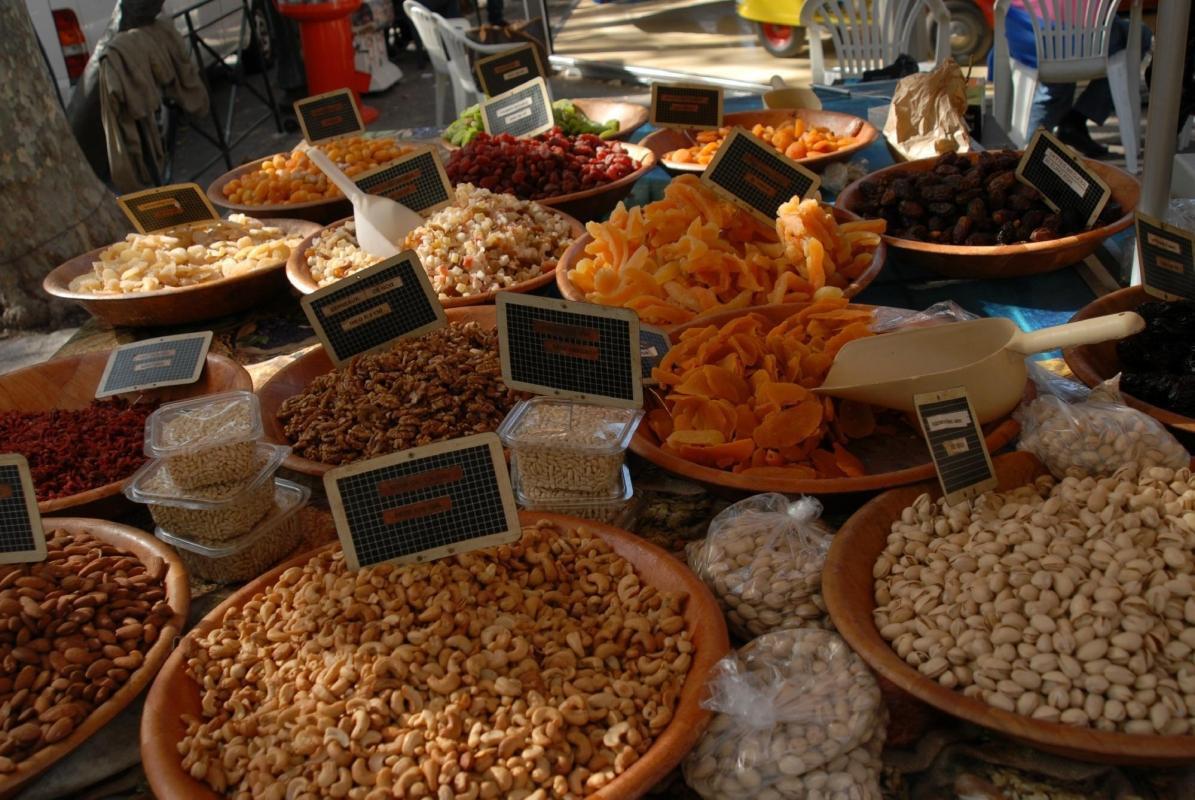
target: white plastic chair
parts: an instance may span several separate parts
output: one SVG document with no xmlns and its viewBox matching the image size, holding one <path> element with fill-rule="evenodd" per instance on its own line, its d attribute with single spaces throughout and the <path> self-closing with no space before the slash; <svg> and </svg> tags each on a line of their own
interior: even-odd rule
<svg viewBox="0 0 1195 800">
<path fill-rule="evenodd" d="M 456 27 L 439 15 L 434 15 L 437 19 L 437 25 L 448 56 L 448 65 L 457 106 L 456 111 L 458 115 L 467 107 L 480 102 L 482 95 L 478 89 L 473 74 L 469 53 L 471 51 L 482 56 L 502 52 L 524 46 L 519 43 L 508 43 L 487 45 L 471 40 L 462 29 Z"/>
<path fill-rule="evenodd" d="M 894 62 L 899 55 L 908 52 L 918 28 L 924 24 L 926 11 L 937 26 L 934 58 L 936 63 L 942 63 L 950 54 L 950 14 L 942 0 L 806 0 L 801 10 L 801 25 L 807 27 L 813 84 L 825 84 L 827 75 L 821 37 L 823 29 L 829 31 L 839 67 L 831 71 L 832 77 L 843 78 L 860 76 L 865 71 L 884 67 Z"/>
<path fill-rule="evenodd" d="M 444 19 L 415 0 L 404 0 L 403 8 L 415 29 L 432 65 L 435 82 L 435 117 L 438 125 L 447 125 L 453 118 L 446 115 L 446 96 L 453 83 L 448 64 L 448 57 L 438 32 L 438 20 Z"/>
<path fill-rule="evenodd" d="M 1007 14 L 1012 0 L 997 0 L 995 13 L 994 104 L 995 118 L 1018 146 L 1024 146 L 1033 134 L 1027 127 L 1038 82 L 1069 83 L 1107 77 L 1125 151 L 1126 167 L 1131 174 L 1138 170 L 1140 114 L 1140 50 L 1141 2 L 1133 0 L 1128 39 L 1125 49 L 1113 55 L 1108 54 L 1111 29 L 1117 12 L 1118 0 L 1022 0 L 1033 25 L 1038 67 L 1034 69 L 1011 58 L 1005 31 Z"/>
</svg>

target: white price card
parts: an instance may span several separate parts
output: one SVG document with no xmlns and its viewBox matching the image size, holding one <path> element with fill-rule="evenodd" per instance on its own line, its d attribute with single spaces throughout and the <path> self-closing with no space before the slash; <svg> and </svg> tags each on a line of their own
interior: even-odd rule
<svg viewBox="0 0 1195 800">
<path fill-rule="evenodd" d="M 131 221 L 138 232 L 144 234 L 197 223 L 214 221 L 220 218 L 206 194 L 196 183 L 183 183 L 154 188 L 123 195 L 117 198 L 119 207 Z"/>
<path fill-rule="evenodd" d="M 25 563 L 45 560 L 47 553 L 45 537 L 36 497 L 35 489 L 27 460 L 21 454 L 1 454 L 0 459 L 0 564 Z"/>
<path fill-rule="evenodd" d="M 363 132 L 365 128 L 355 94 L 350 90 L 345 88 L 301 99 L 293 104 L 296 115 L 305 140 L 310 144 L 316 144 L 320 142 Z"/>
<path fill-rule="evenodd" d="M 541 76 L 482 102 L 481 107 L 483 126 L 487 133 L 494 136 L 506 133 L 519 138 L 533 137 L 552 129 L 555 123 L 546 81 Z"/>
<path fill-rule="evenodd" d="M 432 148 L 418 150 L 393 161 L 358 175 L 353 180 L 362 191 L 391 199 L 425 216 L 449 205 L 454 196 L 454 191 L 437 150 Z"/>
<path fill-rule="evenodd" d="M 658 84 L 652 84 L 650 123 L 655 127 L 705 130 L 720 128 L 723 123 L 723 89 L 714 87 L 682 84 Z"/>
<path fill-rule="evenodd" d="M 1038 129 L 1017 166 L 1016 175 L 1019 180 L 1037 189 L 1047 204 L 1055 211 L 1072 210 L 1085 227 L 1090 227 L 1095 223 L 1111 196 L 1111 190 L 1101 178 L 1088 168 L 1080 156 L 1056 137 L 1043 129 Z"/>
<path fill-rule="evenodd" d="M 1136 221 L 1137 244 L 1144 288 L 1146 292 L 1167 300 L 1195 300 L 1195 234 L 1139 212 Z"/>
<path fill-rule="evenodd" d="M 942 391 L 914 395 L 914 404 L 947 502 L 953 504 L 995 488 L 998 483 L 982 430 L 965 388 L 957 387 Z"/>
<path fill-rule="evenodd" d="M 528 44 L 488 56 L 475 62 L 474 69 L 479 83 L 487 97 L 493 97 L 537 78 L 545 77 L 546 73 L 536 47 Z"/>
<path fill-rule="evenodd" d="M 202 373 L 213 337 L 212 330 L 160 337 L 136 342 L 118 347 L 111 352 L 95 394 L 97 399 L 115 395 L 178 385 L 188 385 L 196 382 Z"/>
</svg>

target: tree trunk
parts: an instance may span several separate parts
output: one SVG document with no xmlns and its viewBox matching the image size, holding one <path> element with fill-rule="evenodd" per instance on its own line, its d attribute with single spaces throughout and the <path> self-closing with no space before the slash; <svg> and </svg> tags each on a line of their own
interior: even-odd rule
<svg viewBox="0 0 1195 800">
<path fill-rule="evenodd" d="M 5 34 L 0 50 L 0 136 L 5 145 L 0 153 L 0 328 L 56 327 L 77 313 L 75 305 L 49 297 L 41 288 L 42 277 L 60 263 L 83 252 L 113 242 L 130 229 L 113 196 L 93 172 L 71 132 L 50 79 L 25 3 L 20 0 L 0 0 L 0 28 Z"/>
</svg>

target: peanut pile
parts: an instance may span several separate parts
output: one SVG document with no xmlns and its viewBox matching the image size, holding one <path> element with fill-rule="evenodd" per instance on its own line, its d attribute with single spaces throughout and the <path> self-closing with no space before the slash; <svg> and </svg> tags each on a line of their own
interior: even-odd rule
<svg viewBox="0 0 1195 800">
<path fill-rule="evenodd" d="M 544 524 L 527 528 L 518 543 L 413 566 L 382 565 L 349 573 L 340 550 L 325 550 L 281 574 L 274 585 L 226 615 L 215 629 L 188 642 L 187 673 L 202 686 L 201 717 L 183 717 L 188 731 L 178 747 L 184 769 L 216 791 L 237 798 L 435 798 L 444 800 L 582 798 L 605 786 L 639 759 L 669 722 L 692 659 L 693 645 L 683 619 L 684 596 L 661 593 L 640 581 L 632 566 L 582 527 L 570 531 Z"/>
<path fill-rule="evenodd" d="M 47 530 L 47 558 L 43 562 L 0 566 L 0 775 L 16 771 L 21 762 L 45 747 L 68 738 L 95 708 L 112 697 L 138 668 L 173 612 L 166 599 L 163 577 L 165 568 L 159 561 L 149 568 L 135 557 L 88 535 L 60 530 Z"/>
<path fill-rule="evenodd" d="M 893 524 L 887 546 L 874 565 L 877 628 L 898 654 L 927 677 L 1001 709 L 1040 720 L 1133 734 L 1188 735 L 1195 715 L 1195 480 L 1189 470 L 1129 465 L 1107 478 L 1038 478 L 1033 484 L 949 507 L 922 494 Z"/>
<path fill-rule="evenodd" d="M 297 455 L 322 463 L 340 465 L 471 434 L 494 431 L 517 401 L 527 395 L 507 388 L 502 381 L 496 330 L 485 330 L 474 322 L 448 325 L 417 338 L 400 341 L 387 351 L 355 358 L 348 365 L 316 378 L 303 392 L 284 401 L 277 415 Z"/>
</svg>

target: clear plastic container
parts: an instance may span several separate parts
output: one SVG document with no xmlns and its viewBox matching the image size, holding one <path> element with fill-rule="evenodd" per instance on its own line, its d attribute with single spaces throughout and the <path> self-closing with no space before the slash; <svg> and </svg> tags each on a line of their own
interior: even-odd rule
<svg viewBox="0 0 1195 800">
<path fill-rule="evenodd" d="M 158 527 L 155 532 L 157 537 L 175 548 L 190 574 L 202 579 L 222 583 L 247 581 L 262 574 L 294 550 L 299 540 L 298 511 L 306 505 L 310 497 L 310 489 L 283 479 L 275 479 L 274 510 L 252 530 L 242 537 L 217 544 L 206 544 Z"/>
<path fill-rule="evenodd" d="M 146 424 L 145 455 L 165 461 L 164 468 L 175 485 L 183 489 L 191 489 L 248 478 L 256 469 L 255 442 L 263 436 L 263 429 L 259 400 L 253 393 L 244 390 L 199 397 L 163 405 L 149 417 Z"/>
<path fill-rule="evenodd" d="M 548 489 L 528 489 L 523 483 L 517 468 L 512 468 L 512 481 L 517 503 L 526 510 L 550 512 L 625 527 L 634 511 L 633 487 L 628 467 L 622 466 L 616 492 L 613 496 L 605 496 Z"/>
<path fill-rule="evenodd" d="M 620 409 L 540 397 L 517 403 L 499 428 L 498 434 L 517 460 L 524 487 L 531 491 L 553 489 L 592 493 L 614 493 L 617 489 L 627 446 L 644 413 L 641 409 Z"/>
<path fill-rule="evenodd" d="M 124 495 L 134 502 L 146 504 L 156 524 L 173 533 L 206 543 L 226 541 L 246 534 L 268 514 L 274 503 L 274 476 L 282 462 L 291 451 L 290 447 L 257 442 L 255 449 L 257 471 L 246 480 L 215 484 L 197 489 L 180 489 L 166 472 L 163 460 L 151 460 L 135 473 L 124 488 Z"/>
</svg>

